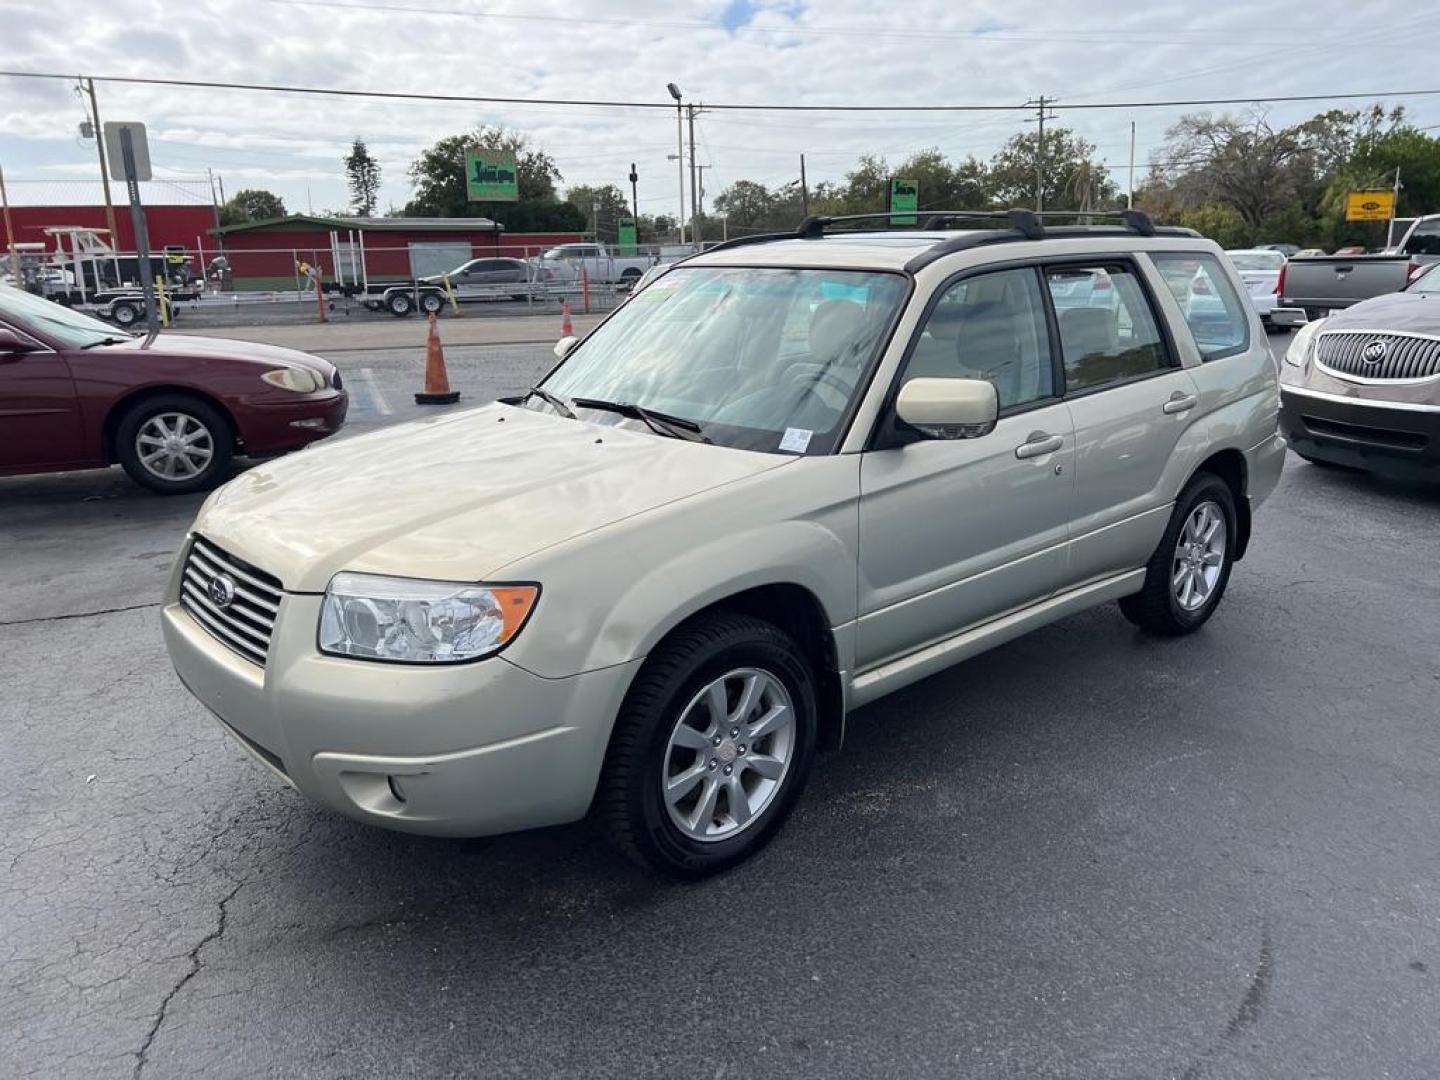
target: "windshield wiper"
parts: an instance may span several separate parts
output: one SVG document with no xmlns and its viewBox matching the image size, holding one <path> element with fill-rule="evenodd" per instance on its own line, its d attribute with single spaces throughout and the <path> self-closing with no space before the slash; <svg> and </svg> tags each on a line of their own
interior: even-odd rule
<svg viewBox="0 0 1440 1080">
<path fill-rule="evenodd" d="M 654 431 L 663 435 L 695 442 L 710 443 L 710 439 L 703 435 L 701 425 L 692 420 L 652 410 L 630 402 L 612 402 L 601 399 L 575 397 L 572 402 L 579 407 L 610 411 L 642 421 Z"/>
<path fill-rule="evenodd" d="M 567 419 L 575 420 L 577 417 L 570 403 L 563 398 L 539 386 L 532 386 L 521 400 L 533 396 L 538 397 Z"/>
<path fill-rule="evenodd" d="M 80 347 L 82 350 L 104 345 L 110 345 L 121 344 L 133 338 L 129 336 L 124 337 L 108 336 L 98 340 L 87 344 Z"/>
</svg>

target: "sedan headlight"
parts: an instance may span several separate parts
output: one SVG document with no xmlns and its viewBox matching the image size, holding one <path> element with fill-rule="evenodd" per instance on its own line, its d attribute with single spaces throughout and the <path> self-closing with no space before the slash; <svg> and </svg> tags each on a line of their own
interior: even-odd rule
<svg viewBox="0 0 1440 1080">
<path fill-rule="evenodd" d="M 304 394 L 316 392 L 325 388 L 326 384 L 325 377 L 319 372 L 308 368 L 288 367 L 265 372 L 261 377 L 264 381 L 272 386 L 285 390 Z"/>
<path fill-rule="evenodd" d="M 1318 334 L 1326 320 L 1320 319 L 1305 323 L 1296 333 L 1283 358 L 1288 365 L 1304 368 L 1311 357 L 1315 348 Z"/>
<path fill-rule="evenodd" d="M 323 653 L 375 660 L 420 663 L 453 663 L 477 659 L 497 652 L 520 632 L 539 595 L 538 585 L 491 585 L 411 579 L 344 572 L 332 578 L 323 601 L 318 644 Z"/>
</svg>

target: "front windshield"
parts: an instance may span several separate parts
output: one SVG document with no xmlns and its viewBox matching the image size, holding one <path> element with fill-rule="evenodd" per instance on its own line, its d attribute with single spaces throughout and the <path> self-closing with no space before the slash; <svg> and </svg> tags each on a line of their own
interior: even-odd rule
<svg viewBox="0 0 1440 1080">
<path fill-rule="evenodd" d="M 1284 256 L 1277 252 L 1234 252 L 1229 255 L 1236 268 L 1242 271 L 1269 271 L 1278 272 L 1285 261 Z"/>
<path fill-rule="evenodd" d="M 1440 263 L 1436 263 L 1421 271 L 1406 287 L 1404 291 L 1425 295 L 1440 296 L 1440 271 Z"/>
<path fill-rule="evenodd" d="M 653 282 L 590 335 L 542 385 L 553 394 L 633 404 L 701 424 L 704 436 L 717 443 L 768 452 L 825 453 L 835 446 L 845 417 L 892 325 L 908 288 L 905 278 L 897 274 L 795 268 L 678 267 Z M 614 423 L 617 417 L 595 413 L 593 420 Z M 533 398 L 533 408 L 546 408 Z"/>
<path fill-rule="evenodd" d="M 0 317 L 13 324 L 59 341 L 67 348 L 77 348 L 100 342 L 106 339 L 121 340 L 128 336 L 115 327 L 36 295 L 9 287 L 0 286 Z"/>
</svg>

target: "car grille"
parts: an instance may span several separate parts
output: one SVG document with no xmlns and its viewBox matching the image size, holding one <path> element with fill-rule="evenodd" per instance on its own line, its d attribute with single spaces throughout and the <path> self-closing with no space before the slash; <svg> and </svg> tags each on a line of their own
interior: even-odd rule
<svg viewBox="0 0 1440 1080">
<path fill-rule="evenodd" d="M 215 637 L 243 657 L 263 666 L 283 590 L 279 580 L 229 554 L 203 538 L 196 536 L 187 555 L 182 580 L 180 602 L 191 615 Z M 227 594 L 230 598 L 227 604 L 220 602 Z"/>
<path fill-rule="evenodd" d="M 1321 367 L 1337 375 L 1367 380 L 1387 381 L 1432 378 L 1440 375 L 1440 339 L 1410 335 L 1356 331 L 1333 331 L 1320 334 L 1316 359 Z M 1365 351 L 1379 342 L 1385 345 L 1383 357 L 1377 361 L 1366 360 Z"/>
</svg>

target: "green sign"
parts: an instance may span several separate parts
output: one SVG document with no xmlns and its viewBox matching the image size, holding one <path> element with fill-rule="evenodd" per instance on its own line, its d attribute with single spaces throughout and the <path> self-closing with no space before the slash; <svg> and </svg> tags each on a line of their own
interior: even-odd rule
<svg viewBox="0 0 1440 1080">
<path fill-rule="evenodd" d="M 915 184 L 900 178 L 891 178 L 889 207 L 891 215 L 891 225 L 913 225 L 917 224 L 918 198 L 918 190 Z"/>
<path fill-rule="evenodd" d="M 618 228 L 618 243 L 619 255 L 631 257 L 638 255 L 636 222 L 632 219 L 627 218 L 620 220 Z"/>
<path fill-rule="evenodd" d="M 496 150 L 472 150 L 465 151 L 465 166 L 467 200 L 473 202 L 518 202 L 518 189 L 515 156 L 512 151 Z"/>
</svg>

